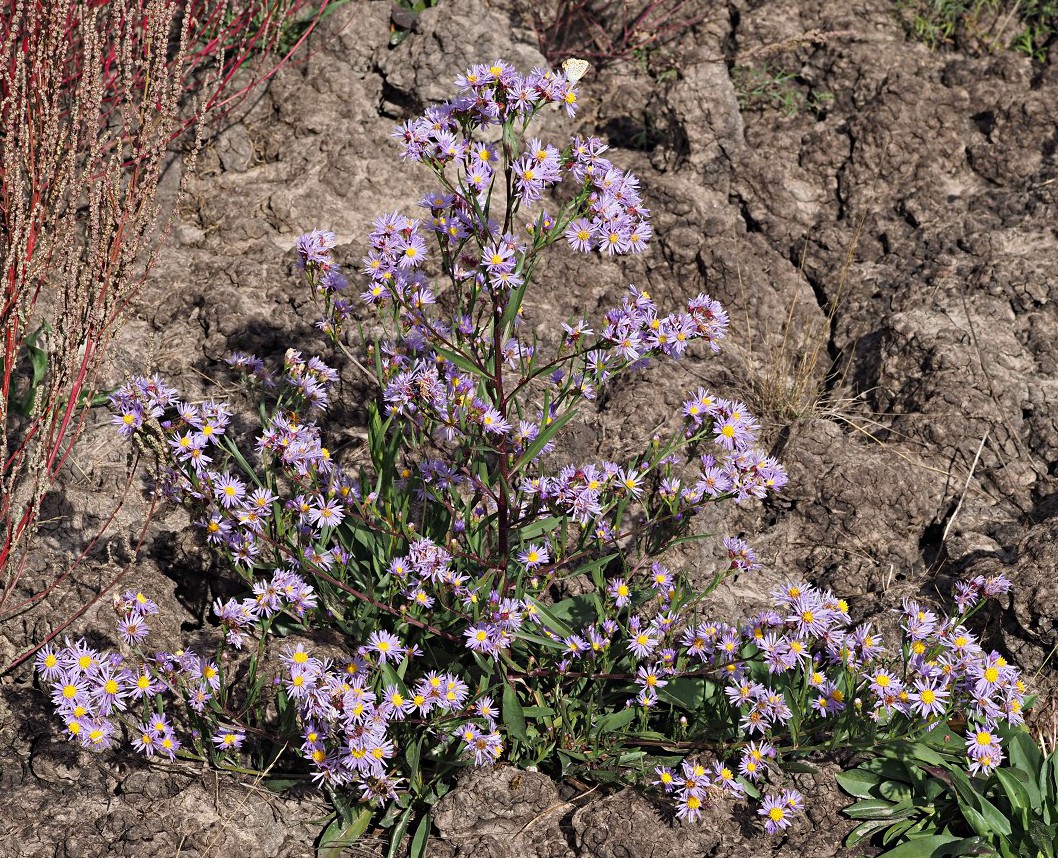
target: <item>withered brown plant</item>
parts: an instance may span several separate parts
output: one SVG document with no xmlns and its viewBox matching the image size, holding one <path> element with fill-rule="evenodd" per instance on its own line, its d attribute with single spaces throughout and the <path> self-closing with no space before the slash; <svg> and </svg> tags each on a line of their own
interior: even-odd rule
<svg viewBox="0 0 1058 858">
<path fill-rule="evenodd" d="M 226 108 L 275 71 L 303 41 L 328 4 L 289 0 L 249 4 L 224 0 L 9 0 L 0 16 L 0 248 L 4 279 L 0 302 L 0 623 L 41 602 L 70 571 L 54 580 L 18 587 L 29 560 L 45 494 L 52 488 L 86 422 L 107 348 L 149 273 L 172 211 L 161 210 L 157 189 L 174 141 L 209 115 Z M 250 73 L 233 95 L 227 89 L 246 61 L 287 39 L 280 62 L 263 74 Z M 302 17 L 307 6 L 314 10 L 295 43 L 290 22 Z M 188 151 L 197 152 L 198 131 Z"/>
</svg>

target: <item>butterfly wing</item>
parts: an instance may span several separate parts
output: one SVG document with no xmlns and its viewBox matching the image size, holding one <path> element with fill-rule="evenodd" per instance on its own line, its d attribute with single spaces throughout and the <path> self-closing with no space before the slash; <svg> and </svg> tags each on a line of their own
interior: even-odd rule
<svg viewBox="0 0 1058 858">
<path fill-rule="evenodd" d="M 568 82 L 573 85 L 578 82 L 590 68 L 590 64 L 586 61 L 581 59 L 569 58 L 562 62 L 562 67 Z"/>
</svg>

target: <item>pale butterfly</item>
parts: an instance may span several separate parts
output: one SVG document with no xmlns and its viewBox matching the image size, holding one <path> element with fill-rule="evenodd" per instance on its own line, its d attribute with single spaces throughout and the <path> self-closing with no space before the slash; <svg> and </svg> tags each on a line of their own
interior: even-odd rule
<svg viewBox="0 0 1058 858">
<path fill-rule="evenodd" d="M 567 80 L 571 85 L 577 83 L 585 74 L 590 69 L 590 65 L 587 61 L 580 59 L 570 58 L 563 61 L 562 68 Z"/>
</svg>

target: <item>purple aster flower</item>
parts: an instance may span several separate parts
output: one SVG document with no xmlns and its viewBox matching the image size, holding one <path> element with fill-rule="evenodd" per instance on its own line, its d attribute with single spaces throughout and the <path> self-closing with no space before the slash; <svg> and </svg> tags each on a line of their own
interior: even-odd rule
<svg viewBox="0 0 1058 858">
<path fill-rule="evenodd" d="M 628 252 L 635 254 L 643 252 L 652 234 L 652 230 L 649 224 L 644 222 L 638 222 L 627 235 Z"/>
<path fill-rule="evenodd" d="M 284 687 L 288 696 L 294 700 L 303 700 L 315 688 L 317 680 L 317 671 L 313 667 L 298 665 L 292 665 L 288 676 L 284 681 Z"/>
<path fill-rule="evenodd" d="M 658 644 L 657 638 L 653 637 L 650 632 L 641 630 L 628 638 L 627 643 L 629 649 L 635 658 L 640 659 L 645 659 L 657 648 Z"/>
<path fill-rule="evenodd" d="M 698 793 L 685 790 L 680 790 L 678 794 L 676 816 L 680 819 L 690 822 L 695 822 L 700 818 L 704 801 L 702 795 Z"/>
<path fill-rule="evenodd" d="M 634 498 L 638 498 L 642 492 L 643 484 L 643 475 L 634 467 L 620 470 L 617 475 L 617 482 L 626 493 Z"/>
<path fill-rule="evenodd" d="M 722 541 L 731 563 L 731 570 L 737 572 L 758 570 L 760 566 L 757 560 L 757 556 L 753 549 L 743 540 L 735 537 L 727 537 Z"/>
<path fill-rule="evenodd" d="M 775 834 L 790 827 L 793 812 L 786 797 L 781 794 L 767 793 L 764 798 L 758 811 L 759 815 L 765 818 L 765 831 L 769 834 Z"/>
<path fill-rule="evenodd" d="M 1013 586 L 1012 582 L 1005 576 L 1001 574 L 990 576 L 979 576 L 975 578 L 986 598 L 992 598 L 1010 591 Z"/>
<path fill-rule="evenodd" d="M 473 754 L 475 765 L 480 767 L 493 765 L 502 754 L 503 750 L 502 738 L 496 729 L 484 734 L 476 725 L 467 724 L 458 734 L 464 742 L 467 750 Z"/>
<path fill-rule="evenodd" d="M 751 742 L 743 750 L 740 763 L 739 772 L 750 780 L 756 782 L 766 775 L 768 768 L 767 760 L 775 756 L 775 751 L 767 742 Z"/>
<path fill-rule="evenodd" d="M 60 652 L 53 644 L 46 644 L 37 654 L 34 661 L 35 670 L 44 682 L 50 682 L 58 678 L 62 673 L 64 668 L 60 658 Z"/>
<path fill-rule="evenodd" d="M 124 613 L 135 613 L 141 616 L 156 615 L 159 611 L 158 605 L 140 591 L 126 590 L 120 598 L 115 600 L 115 607 Z"/>
<path fill-rule="evenodd" d="M 590 646 L 584 638 L 579 635 L 574 634 L 561 639 L 570 658 L 577 658 L 590 650 Z"/>
<path fill-rule="evenodd" d="M 245 733 L 240 729 L 228 726 L 220 726 L 212 736 L 212 741 L 218 750 L 224 751 L 233 750 L 239 750 L 242 746 L 245 740 Z"/>
<path fill-rule="evenodd" d="M 661 667 L 656 664 L 649 667 L 641 666 L 637 669 L 637 673 L 634 682 L 646 689 L 650 689 L 655 690 L 664 687 L 668 684 L 667 680 L 662 678 Z"/>
<path fill-rule="evenodd" d="M 482 252 L 481 263 L 490 274 L 502 271 L 508 271 L 513 269 L 516 263 L 513 249 L 504 242 L 500 241 L 485 247 Z"/>
<path fill-rule="evenodd" d="M 117 627 L 119 635 L 127 644 L 132 645 L 136 644 L 146 639 L 150 631 L 149 627 L 143 617 L 136 614 L 133 614 L 125 618 L 119 618 Z"/>
<path fill-rule="evenodd" d="M 406 649 L 397 636 L 382 629 L 371 633 L 364 648 L 368 652 L 372 652 L 378 655 L 380 663 L 386 663 L 390 661 L 399 662 L 404 656 Z"/>
<path fill-rule="evenodd" d="M 160 680 L 154 677 L 144 664 L 139 670 L 128 675 L 126 684 L 131 698 L 135 700 L 145 699 L 149 700 L 166 690 L 166 685 Z"/>
<path fill-rule="evenodd" d="M 174 761 L 177 753 L 183 745 L 180 741 L 170 729 L 160 735 L 158 741 L 157 749 L 159 753 L 167 757 L 170 761 Z"/>
<path fill-rule="evenodd" d="M 98 752 L 112 748 L 118 735 L 116 725 L 105 718 L 95 719 L 83 718 L 80 722 L 80 731 L 78 736 L 81 746 L 89 750 Z"/>
<path fill-rule="evenodd" d="M 824 607 L 815 592 L 809 592 L 795 598 L 790 605 L 790 614 L 786 619 L 787 623 L 792 623 L 798 634 L 805 637 L 818 636 L 828 628 L 832 615 L 830 611 Z"/>
<path fill-rule="evenodd" d="M 499 650 L 497 643 L 499 629 L 492 625 L 484 622 L 480 622 L 465 630 L 463 634 L 466 639 L 466 647 L 470 650 L 484 654 L 498 656 Z"/>
<path fill-rule="evenodd" d="M 161 734 L 155 731 L 149 723 L 143 723 L 136 726 L 135 730 L 131 730 L 132 736 L 131 741 L 134 749 L 138 752 L 143 754 L 149 758 L 154 756 L 155 752 L 161 747 Z"/>
<path fill-rule="evenodd" d="M 997 745 L 992 745 L 981 749 L 969 756 L 968 770 L 973 775 L 989 776 L 1002 762 L 1004 757 L 1001 747 Z"/>
<path fill-rule="evenodd" d="M 320 527 L 334 527 L 341 523 L 345 516 L 340 499 L 336 498 L 325 499 L 318 497 L 315 501 L 308 515 L 310 522 Z"/>
<path fill-rule="evenodd" d="M 303 267 L 307 264 L 312 263 L 322 265 L 328 265 L 330 261 L 329 251 L 337 242 L 335 234 L 331 232 L 316 229 L 311 232 L 299 236 L 296 241 L 299 267 Z"/>
<path fill-rule="evenodd" d="M 496 408 L 488 407 L 481 416 L 481 424 L 487 433 L 501 435 L 507 435 L 511 429 L 511 425 L 500 413 Z"/>
<path fill-rule="evenodd" d="M 220 505 L 225 509 L 230 509 L 238 504 L 247 492 L 247 484 L 237 477 L 230 474 L 222 474 L 214 486 L 214 493 L 220 501 Z"/>
<path fill-rule="evenodd" d="M 623 578 L 616 578 L 611 581 L 607 587 L 607 595 L 614 599 L 616 608 L 622 608 L 626 606 L 630 603 L 631 595 L 630 589 Z"/>
<path fill-rule="evenodd" d="M 734 771 L 725 764 L 717 760 L 713 765 L 712 781 L 714 786 L 721 788 L 728 795 L 734 797 L 740 797 L 744 796 L 744 788 L 736 781 Z"/>
<path fill-rule="evenodd" d="M 591 251 L 596 240 L 594 230 L 590 221 L 584 217 L 571 221 L 564 234 L 566 239 L 574 251 L 587 253 Z"/>
<path fill-rule="evenodd" d="M 979 601 L 980 595 L 976 586 L 973 582 L 957 582 L 955 586 L 955 600 L 959 611 L 964 614 Z"/>
<path fill-rule="evenodd" d="M 524 566 L 526 570 L 532 570 L 549 562 L 549 553 L 546 545 L 532 544 L 517 555 L 517 561 Z"/>
<path fill-rule="evenodd" d="M 950 693 L 939 680 L 934 678 L 924 679 L 919 678 L 914 681 L 915 691 L 908 695 L 911 702 L 911 710 L 919 713 L 924 718 L 941 717 L 945 711 Z"/>
<path fill-rule="evenodd" d="M 619 221 L 603 224 L 600 231 L 599 245 L 601 250 L 608 255 L 625 254 L 631 249 L 630 238 L 631 231 Z"/>
<path fill-rule="evenodd" d="M 675 787 L 675 777 L 672 769 L 665 766 L 657 766 L 655 769 L 656 778 L 652 781 L 653 785 L 660 787 L 665 793 L 671 793 Z"/>
<path fill-rule="evenodd" d="M 423 238 L 414 232 L 410 237 L 399 239 L 396 249 L 399 255 L 398 266 L 402 269 L 409 269 L 417 267 L 424 262 L 427 254 L 426 244 Z"/>
<path fill-rule="evenodd" d="M 485 719 L 491 729 L 493 728 L 500 713 L 491 696 L 484 695 L 474 702 L 474 711 L 477 716 Z"/>
<path fill-rule="evenodd" d="M 89 690 L 95 709 L 99 714 L 106 716 L 115 711 L 124 711 L 127 707 L 125 700 L 127 693 L 125 686 L 124 676 L 116 671 L 108 665 L 102 665 L 93 676 L 91 686 Z"/>
</svg>

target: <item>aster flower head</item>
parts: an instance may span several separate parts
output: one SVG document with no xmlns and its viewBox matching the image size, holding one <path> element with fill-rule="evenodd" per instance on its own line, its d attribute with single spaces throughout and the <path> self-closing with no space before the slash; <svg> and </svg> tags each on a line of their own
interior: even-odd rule
<svg viewBox="0 0 1058 858">
<path fill-rule="evenodd" d="M 64 666 L 60 657 L 62 652 L 52 644 L 47 644 L 38 651 L 35 657 L 34 668 L 43 681 L 52 681 L 62 674 Z"/>
<path fill-rule="evenodd" d="M 788 828 L 792 823 L 792 817 L 803 808 L 803 800 L 797 791 L 788 790 L 778 794 L 772 793 L 766 793 L 757 814 L 763 817 L 766 834 L 775 834 Z"/>
<path fill-rule="evenodd" d="M 934 718 L 942 716 L 946 710 L 950 695 L 949 691 L 938 678 L 919 678 L 914 680 L 914 691 L 908 693 L 912 711 L 916 712 L 924 718 Z"/>
<path fill-rule="evenodd" d="M 610 581 L 607 587 L 607 595 L 614 601 L 616 608 L 622 608 L 628 605 L 631 600 L 631 589 L 623 578 L 617 578 Z"/>
<path fill-rule="evenodd" d="M 532 544 L 517 555 L 518 562 L 522 564 L 528 572 L 538 567 L 548 563 L 550 558 L 548 548 L 546 544 Z"/>
<path fill-rule="evenodd" d="M 132 645 L 140 643 L 146 639 L 150 631 L 145 619 L 141 616 L 137 614 L 132 614 L 127 617 L 119 618 L 118 623 L 118 631 L 119 635 L 127 644 Z"/>
<path fill-rule="evenodd" d="M 304 267 L 309 264 L 315 264 L 323 266 L 328 265 L 330 261 L 330 249 L 334 247 L 337 242 L 337 238 L 333 232 L 315 229 L 310 232 L 299 236 L 296 240 L 299 267 Z"/>
<path fill-rule="evenodd" d="M 221 725 L 214 733 L 212 737 L 212 742 L 217 749 L 222 751 L 239 750 L 242 746 L 245 740 L 245 732 L 239 728 Z"/>
<path fill-rule="evenodd" d="M 401 661 L 407 650 L 397 636 L 383 630 L 379 630 L 371 633 L 364 648 L 365 652 L 377 655 L 380 663 L 395 662 Z"/>
</svg>

